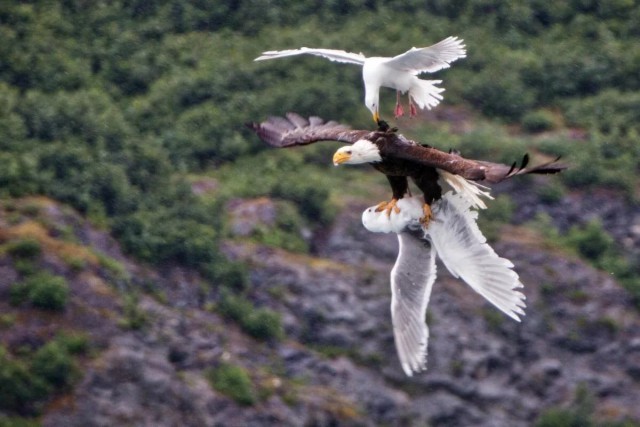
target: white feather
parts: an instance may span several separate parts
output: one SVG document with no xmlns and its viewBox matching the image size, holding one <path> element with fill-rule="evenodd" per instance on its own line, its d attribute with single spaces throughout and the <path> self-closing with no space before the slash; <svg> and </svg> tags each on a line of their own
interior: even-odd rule
<svg viewBox="0 0 640 427">
<path fill-rule="evenodd" d="M 515 320 L 519 321 L 519 315 L 524 315 L 525 295 L 515 289 L 523 287 L 516 272 L 512 270 L 513 265 L 509 260 L 499 257 L 487 242 L 476 224 L 478 212 L 470 210 L 471 204 L 463 195 L 455 195 L 449 192 L 445 194 L 441 200 L 433 205 L 433 214 L 435 219 L 430 224 L 425 234 L 433 244 L 438 255 L 451 274 L 462 279 L 477 292 L 499 309 Z"/>
<path fill-rule="evenodd" d="M 438 172 L 441 179 L 439 181 L 440 185 L 446 190 L 447 186 L 454 190 L 456 193 L 461 194 L 464 198 L 468 200 L 471 208 L 482 209 L 488 208 L 481 198 L 482 196 L 493 201 L 489 188 L 476 182 L 467 180 L 461 176 L 452 174 L 438 168 Z"/>
</svg>

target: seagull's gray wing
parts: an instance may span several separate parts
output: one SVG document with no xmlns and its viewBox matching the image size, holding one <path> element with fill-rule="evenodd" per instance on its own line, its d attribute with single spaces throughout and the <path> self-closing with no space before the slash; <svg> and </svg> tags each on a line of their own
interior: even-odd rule
<svg viewBox="0 0 640 427">
<path fill-rule="evenodd" d="M 428 329 L 426 323 L 426 312 L 432 288 L 436 275 L 435 252 L 428 241 L 423 238 L 423 232 L 420 230 L 398 233 L 399 251 L 396 262 L 391 272 L 391 285 L 392 293 L 391 310 L 394 335 L 398 355 L 404 372 L 409 376 L 416 372 L 426 369 L 426 363 L 428 336 Z"/>
<path fill-rule="evenodd" d="M 449 37 L 429 47 L 421 48 L 413 48 L 402 54 L 395 56 L 387 61 L 386 65 L 415 75 L 425 72 L 434 72 L 449 67 L 450 63 L 460 58 L 466 57 L 466 48 L 462 40 L 455 37 Z"/>
<path fill-rule="evenodd" d="M 320 49 L 303 47 L 299 49 L 293 49 L 278 51 L 268 51 L 261 53 L 263 54 L 253 61 L 259 61 L 263 60 L 280 58 L 305 54 L 320 56 L 335 62 L 348 63 L 359 65 L 363 65 L 366 58 L 365 55 L 348 52 L 342 50 L 324 49 Z"/>
<path fill-rule="evenodd" d="M 516 272 L 512 270 L 513 265 L 509 260 L 499 257 L 487 242 L 476 224 L 477 212 L 470 210 L 470 201 L 458 194 L 454 195 L 449 192 L 434 206 L 433 214 L 435 219 L 430 222 L 427 233 L 439 257 L 453 276 L 460 278 L 491 303 L 506 314 L 519 322 L 519 316 L 524 315 L 525 295 L 515 289 L 523 287 Z"/>
</svg>

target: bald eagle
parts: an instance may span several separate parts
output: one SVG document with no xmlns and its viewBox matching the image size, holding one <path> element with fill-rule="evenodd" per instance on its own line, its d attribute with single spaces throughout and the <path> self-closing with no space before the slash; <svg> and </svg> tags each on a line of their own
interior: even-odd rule
<svg viewBox="0 0 640 427">
<path fill-rule="evenodd" d="M 389 216 L 392 211 L 398 212 L 397 201 L 409 193 L 409 177 L 422 192 L 424 200 L 422 222 L 427 225 L 431 216 L 430 204 L 442 197 L 443 187 L 450 187 L 472 199 L 476 207 L 485 207 L 479 197 L 489 195 L 473 183 L 480 181 L 491 183 L 497 183 L 512 176 L 533 173 L 538 174 L 548 174 L 557 173 L 567 167 L 554 161 L 527 168 L 528 156 L 524 156 L 520 166 L 465 159 L 456 152 L 447 153 L 428 146 L 419 144 L 391 130 L 352 130 L 347 126 L 331 121 L 326 123 L 318 117 L 304 118 L 294 113 L 289 113 L 285 118 L 273 117 L 264 122 L 247 124 L 262 140 L 275 147 L 290 147 L 309 144 L 321 141 L 335 141 L 353 144 L 339 148 L 333 156 L 334 165 L 369 163 L 377 170 L 385 174 L 391 186 L 392 198 L 390 202 L 383 202 L 378 205 L 378 210 L 384 210 Z"/>
<path fill-rule="evenodd" d="M 391 306 L 392 322 L 396 347 L 404 372 L 410 376 L 426 367 L 428 332 L 425 315 L 436 273 L 436 253 L 453 276 L 460 278 L 499 309 L 517 321 L 523 312 L 525 296 L 517 290 L 523 286 L 510 261 L 498 256 L 488 244 L 476 224 L 477 211 L 472 210 L 486 207 L 480 197 L 490 197 L 487 187 L 477 185 L 477 181 L 495 183 L 516 175 L 531 173 L 548 174 L 560 172 L 565 166 L 554 161 L 528 168 L 528 156 L 524 158 L 520 167 L 467 159 L 454 152 L 446 153 L 431 147 L 418 144 L 393 131 L 382 129 L 372 131 L 351 129 L 334 121 L 326 122 L 316 117 L 305 118 L 290 112 L 286 118 L 273 117 L 262 123 L 247 124 L 262 140 L 275 147 L 293 147 L 323 141 L 335 141 L 353 144 L 337 150 L 333 158 L 334 164 L 368 163 L 387 176 L 392 188 L 393 198 L 391 202 L 369 208 L 362 214 L 363 225 L 372 232 L 394 232 L 398 234 L 399 253 L 391 274 L 392 301 Z M 412 179 L 422 192 L 422 196 L 409 197 L 408 178 Z M 432 208 L 436 219 L 424 218 L 431 215 Z"/>
<path fill-rule="evenodd" d="M 423 109 L 429 109 L 437 105 L 443 99 L 440 93 L 445 90 L 436 86 L 442 80 L 422 80 L 415 76 L 424 72 L 434 72 L 449 67 L 451 62 L 466 56 L 465 46 L 462 40 L 455 37 L 449 37 L 436 44 L 425 48 L 413 48 L 402 54 L 392 57 L 365 57 L 362 53 L 356 54 L 341 50 L 306 48 L 264 52 L 255 61 L 280 58 L 304 54 L 320 56 L 336 62 L 349 63 L 362 66 L 362 74 L 365 87 L 365 105 L 373 113 L 373 118 L 376 123 L 380 120 L 379 111 L 379 90 L 381 86 L 396 89 L 396 106 L 394 112 L 396 118 L 404 114 L 403 108 L 400 103 L 400 94 L 408 92 L 410 115 L 415 117 L 418 108 Z"/>
</svg>

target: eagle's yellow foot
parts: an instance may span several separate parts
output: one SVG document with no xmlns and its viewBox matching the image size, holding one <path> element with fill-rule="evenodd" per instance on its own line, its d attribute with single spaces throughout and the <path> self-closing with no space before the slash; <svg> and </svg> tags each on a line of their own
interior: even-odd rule
<svg viewBox="0 0 640 427">
<path fill-rule="evenodd" d="M 376 206 L 376 207 L 375 211 L 378 212 L 385 211 L 388 217 L 390 217 L 392 209 L 396 214 L 400 212 L 400 208 L 398 207 L 397 206 L 398 199 L 393 198 L 390 202 L 382 202 Z"/>
<path fill-rule="evenodd" d="M 433 218 L 433 214 L 431 208 L 429 204 L 425 203 L 423 206 L 423 211 L 424 215 L 419 221 L 424 228 L 427 228 L 430 222 Z"/>
</svg>

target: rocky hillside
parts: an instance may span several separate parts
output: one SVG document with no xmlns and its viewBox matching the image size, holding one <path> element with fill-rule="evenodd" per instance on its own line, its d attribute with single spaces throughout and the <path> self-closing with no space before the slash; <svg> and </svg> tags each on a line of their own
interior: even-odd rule
<svg viewBox="0 0 640 427">
<path fill-rule="evenodd" d="M 10 362 L 12 354 L 33 353 L 33 373 L 42 348 L 64 342 L 70 362 L 58 369 L 66 375 L 41 374 L 51 385 L 39 397 L 24 398 L 6 413 L 42 414 L 33 421 L 48 426 L 165 425 L 434 425 L 523 426 L 559 417 L 606 421 L 640 420 L 640 355 L 639 314 L 627 292 L 608 274 L 598 271 L 571 255 L 553 248 L 536 232 L 521 226 L 506 226 L 494 246 L 497 252 L 513 261 L 526 287 L 527 315 L 520 325 L 499 313 L 441 266 L 427 317 L 431 333 L 427 371 L 410 379 L 404 376 L 396 357 L 390 322 L 388 275 L 397 251 L 395 236 L 367 233 L 359 222 L 364 203 L 356 199 L 347 203 L 331 226 L 317 233 L 313 255 L 304 255 L 257 244 L 242 237 L 252 225 L 270 226 L 274 202 L 266 198 L 233 201 L 235 237 L 224 242 L 223 253 L 250 266 L 250 284 L 241 295 L 255 307 L 267 308 L 280 315 L 284 334 L 255 334 L 227 309 L 229 296 L 208 288 L 195 272 L 170 264 L 154 271 L 125 257 L 114 240 L 68 208 L 44 198 L 27 198 L 4 203 L 1 213 L 0 302 L 2 314 L 1 343 Z M 54 307 L 39 305 L 32 291 L 24 298 L 15 297 L 34 274 L 62 277 L 68 288 L 66 304 Z M 25 379 L 4 369 L 0 391 Z M 71 337 L 83 344 L 71 346 Z"/>
</svg>

